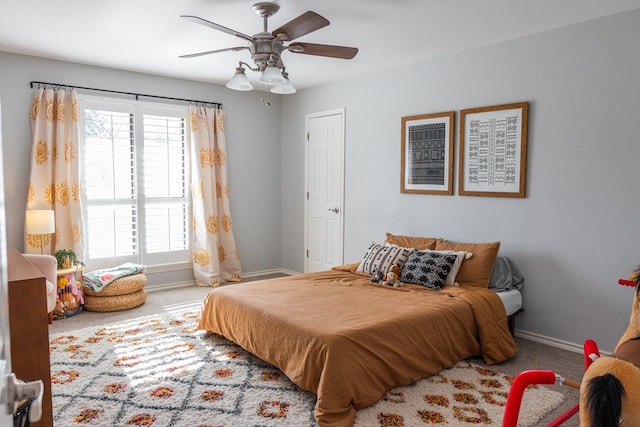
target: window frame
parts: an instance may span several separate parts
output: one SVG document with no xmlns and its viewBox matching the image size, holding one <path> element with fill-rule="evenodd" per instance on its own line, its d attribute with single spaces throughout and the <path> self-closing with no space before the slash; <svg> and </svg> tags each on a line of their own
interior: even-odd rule
<svg viewBox="0 0 640 427">
<path fill-rule="evenodd" d="M 85 240 L 86 258 L 85 262 L 87 270 L 92 270 L 112 267 L 127 262 L 144 264 L 147 268 L 147 273 L 164 272 L 192 269 L 191 253 L 192 233 L 191 164 L 191 145 L 189 125 L 189 112 L 188 107 L 174 104 L 150 102 L 84 95 L 78 97 L 78 107 L 80 142 L 80 154 L 82 213 L 87 222 L 89 203 L 87 199 L 85 166 L 84 162 L 85 154 L 85 110 L 98 110 L 133 114 L 134 134 L 135 165 L 137 224 L 139 230 L 137 234 L 137 241 L 138 253 L 134 255 L 89 259 L 89 238 L 87 234 L 88 224 L 85 224 L 85 230 L 82 235 Z M 187 249 L 183 250 L 158 253 L 147 253 L 145 246 L 145 207 L 147 198 L 144 193 L 144 132 L 143 121 L 144 115 L 172 117 L 178 117 L 184 120 L 185 138 L 185 193 L 184 198 L 187 206 L 186 219 L 186 229 Z M 101 202 L 92 202 L 95 206 Z"/>
</svg>

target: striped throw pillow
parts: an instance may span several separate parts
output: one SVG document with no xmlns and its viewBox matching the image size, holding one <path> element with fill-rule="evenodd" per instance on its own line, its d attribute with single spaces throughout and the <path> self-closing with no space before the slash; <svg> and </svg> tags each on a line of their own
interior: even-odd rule
<svg viewBox="0 0 640 427">
<path fill-rule="evenodd" d="M 391 268 L 396 263 L 401 269 L 411 252 L 411 249 L 402 247 L 382 245 L 374 243 L 372 243 L 368 249 L 356 271 L 374 275 L 379 270 L 385 275 Z"/>
</svg>

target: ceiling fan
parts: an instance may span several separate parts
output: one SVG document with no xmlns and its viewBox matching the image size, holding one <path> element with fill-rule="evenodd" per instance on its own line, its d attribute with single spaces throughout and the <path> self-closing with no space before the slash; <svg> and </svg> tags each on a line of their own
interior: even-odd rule
<svg viewBox="0 0 640 427">
<path fill-rule="evenodd" d="M 271 91 L 275 93 L 294 93 L 295 89 L 289 80 L 281 56 L 282 52 L 287 50 L 293 53 L 347 59 L 352 59 L 358 52 L 357 48 L 341 46 L 299 42 L 284 44 L 329 25 L 329 20 L 314 12 L 308 11 L 273 31 L 268 32 L 268 18 L 278 12 L 280 7 L 277 3 L 269 2 L 258 2 L 253 5 L 253 9 L 263 20 L 263 31 L 251 36 L 242 33 L 199 17 L 190 15 L 181 15 L 181 17 L 240 38 L 248 42 L 246 46 L 240 46 L 189 54 L 179 56 L 183 58 L 190 58 L 230 51 L 249 50 L 256 67 L 240 61 L 235 74 L 227 86 L 232 89 L 239 90 L 252 90 L 253 88 L 245 74 L 244 66 L 254 71 L 261 72 L 260 82 L 272 86 Z"/>
</svg>

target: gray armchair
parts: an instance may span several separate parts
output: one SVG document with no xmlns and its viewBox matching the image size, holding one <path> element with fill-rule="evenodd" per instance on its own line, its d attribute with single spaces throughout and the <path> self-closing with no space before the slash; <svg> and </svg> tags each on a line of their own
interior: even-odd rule
<svg viewBox="0 0 640 427">
<path fill-rule="evenodd" d="M 51 255 L 29 254 L 23 254 L 24 258 L 29 262 L 45 276 L 46 280 L 47 312 L 49 315 L 49 323 L 52 323 L 54 310 L 56 305 L 57 289 L 57 259 Z"/>
</svg>

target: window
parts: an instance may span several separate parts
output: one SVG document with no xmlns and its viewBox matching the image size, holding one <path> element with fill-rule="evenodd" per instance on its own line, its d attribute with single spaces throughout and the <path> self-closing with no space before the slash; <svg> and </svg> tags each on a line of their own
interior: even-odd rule
<svg viewBox="0 0 640 427">
<path fill-rule="evenodd" d="M 87 269 L 111 267 L 127 261 L 151 265 L 185 262 L 189 260 L 190 231 L 189 174 L 189 153 L 186 109 L 177 107 L 161 107 L 113 101 L 80 100 L 83 197 L 85 212 L 85 234 L 87 253 Z"/>
</svg>

